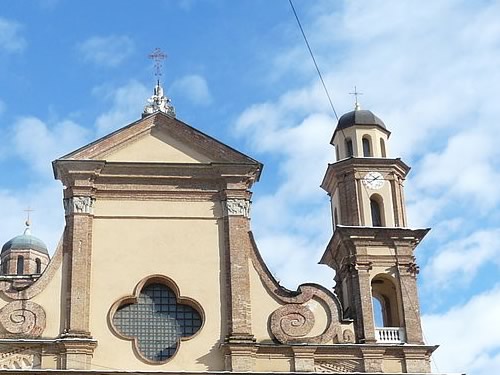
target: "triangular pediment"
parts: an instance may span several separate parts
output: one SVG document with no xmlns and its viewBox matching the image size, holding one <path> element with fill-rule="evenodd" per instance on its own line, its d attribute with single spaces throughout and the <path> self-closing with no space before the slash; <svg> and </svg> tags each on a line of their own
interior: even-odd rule
<svg viewBox="0 0 500 375">
<path fill-rule="evenodd" d="M 103 160 L 111 162 L 141 162 L 164 163 L 243 163 L 258 164 L 255 160 L 211 137 L 176 119 L 159 112 L 157 112 L 122 128 L 75 151 L 59 159 L 64 160 Z"/>
</svg>

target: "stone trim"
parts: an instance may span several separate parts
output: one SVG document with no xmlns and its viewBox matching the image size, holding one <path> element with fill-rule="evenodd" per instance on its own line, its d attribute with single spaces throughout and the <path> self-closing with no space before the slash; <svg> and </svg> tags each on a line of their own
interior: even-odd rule
<svg viewBox="0 0 500 375">
<path fill-rule="evenodd" d="M 151 275 L 141 280 L 135 287 L 132 295 L 125 296 L 116 301 L 110 308 L 107 315 L 108 325 L 115 336 L 116 336 L 124 340 L 131 341 L 133 346 L 133 350 L 137 357 L 145 363 L 156 365 L 166 363 L 173 359 L 179 350 L 181 342 L 191 340 L 200 334 L 206 322 L 206 315 L 201 305 L 195 300 L 191 298 L 181 296 L 180 290 L 176 283 L 167 276 L 155 274 L 157 275 Z M 152 283 L 159 283 L 168 286 L 174 293 L 179 304 L 188 305 L 194 308 L 200 315 L 202 320 L 200 328 L 193 335 L 179 338 L 177 342 L 177 348 L 175 353 L 170 357 L 163 361 L 153 361 L 143 356 L 139 349 L 137 337 L 126 336 L 113 324 L 113 318 L 118 309 L 125 304 L 132 304 L 137 303 L 140 293 L 144 287 Z"/>
<path fill-rule="evenodd" d="M 223 201 L 224 216 L 243 216 L 249 219 L 250 215 L 250 201 L 243 199 L 229 198 L 225 201 Z"/>
<path fill-rule="evenodd" d="M 75 214 L 92 214 L 95 201 L 95 198 L 88 196 L 72 196 L 74 197 L 64 199 L 63 202 L 64 207 L 65 215 Z"/>
<path fill-rule="evenodd" d="M 39 337 L 44 331 L 46 323 L 46 315 L 44 309 L 39 305 L 33 302 L 24 300 L 17 300 L 9 303 L 0 310 L 0 325 L 6 333 L 4 336 L 11 337 Z"/>
</svg>

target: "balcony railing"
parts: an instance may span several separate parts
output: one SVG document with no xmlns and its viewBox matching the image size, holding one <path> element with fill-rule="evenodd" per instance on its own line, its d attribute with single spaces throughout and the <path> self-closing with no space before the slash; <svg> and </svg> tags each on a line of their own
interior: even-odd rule
<svg viewBox="0 0 500 375">
<path fill-rule="evenodd" d="M 383 327 L 381 328 L 375 328 L 375 332 L 376 338 L 377 343 L 406 343 L 406 337 L 404 328 L 398 327 Z"/>
</svg>

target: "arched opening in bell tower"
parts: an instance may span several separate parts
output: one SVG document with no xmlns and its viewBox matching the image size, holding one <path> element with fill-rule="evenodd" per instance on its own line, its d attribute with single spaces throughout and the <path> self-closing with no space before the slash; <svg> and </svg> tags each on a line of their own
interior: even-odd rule
<svg viewBox="0 0 500 375">
<path fill-rule="evenodd" d="M 383 199 L 380 195 L 376 194 L 373 194 L 370 198 L 370 205 L 372 224 L 373 227 L 380 227 L 385 226 L 385 220 L 383 207 Z"/>
<path fill-rule="evenodd" d="M 380 144 L 381 156 L 385 158 L 386 156 L 386 151 L 385 142 L 383 138 L 380 138 Z"/>
<path fill-rule="evenodd" d="M 351 139 L 349 138 L 348 137 L 345 141 L 346 153 L 346 157 L 352 157 L 354 154 L 353 147 L 353 143 Z"/>
<path fill-rule="evenodd" d="M 396 285 L 392 277 L 385 274 L 379 274 L 374 277 L 371 282 L 372 292 L 372 296 L 374 303 L 373 307 L 375 320 L 377 322 L 377 315 L 379 316 L 383 327 L 401 327 L 401 322 L 399 317 L 398 302 L 398 295 Z"/>
<path fill-rule="evenodd" d="M 24 273 L 24 257 L 22 256 L 18 256 L 17 259 L 17 265 L 16 274 L 19 275 L 23 275 Z"/>
<path fill-rule="evenodd" d="M 370 137 L 365 135 L 362 139 L 363 152 L 363 156 L 365 157 L 369 157 L 373 156 L 372 153 L 371 141 Z"/>
</svg>

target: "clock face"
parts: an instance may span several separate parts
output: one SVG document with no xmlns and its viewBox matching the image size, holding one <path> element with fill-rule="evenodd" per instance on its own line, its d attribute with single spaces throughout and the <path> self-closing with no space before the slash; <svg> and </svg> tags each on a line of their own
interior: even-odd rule
<svg viewBox="0 0 500 375">
<path fill-rule="evenodd" d="M 371 171 L 366 174 L 363 179 L 363 182 L 368 188 L 376 190 L 382 188 L 385 182 L 383 175 L 379 172 Z"/>
</svg>

